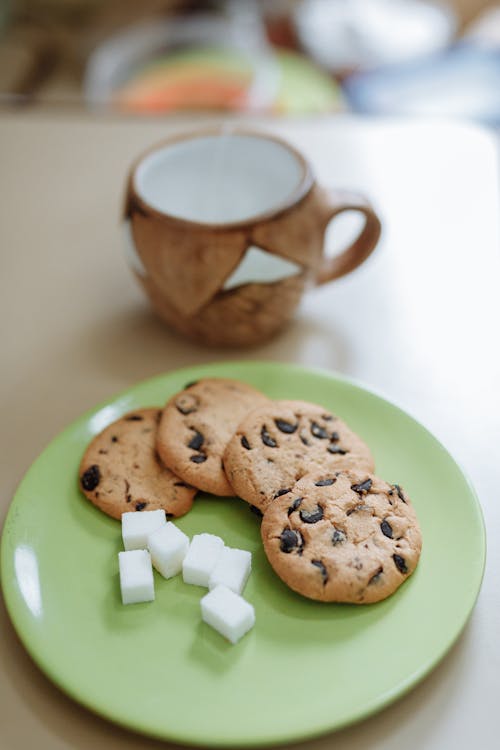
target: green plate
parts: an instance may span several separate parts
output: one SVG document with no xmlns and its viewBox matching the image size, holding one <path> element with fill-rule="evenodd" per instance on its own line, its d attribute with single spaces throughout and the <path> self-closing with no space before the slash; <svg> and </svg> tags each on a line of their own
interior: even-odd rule
<svg viewBox="0 0 500 750">
<path fill-rule="evenodd" d="M 76 421 L 53 441 L 31 467 L 17 491 L 4 528 L 2 543 L 2 584 L 9 613 L 22 642 L 41 669 L 69 695 L 93 711 L 117 723 L 143 733 L 180 742 L 219 747 L 279 743 L 309 737 L 352 723 L 384 707 L 421 680 L 455 642 L 473 607 L 481 584 L 485 555 L 485 536 L 480 508 L 473 490 L 452 457 L 428 431 L 396 406 L 345 379 L 328 373 L 284 364 L 240 362 L 199 366 L 165 374 L 137 385 Z M 274 398 L 315 400 L 346 420 L 372 447 L 380 476 L 403 485 L 413 500 L 423 530 L 423 554 L 415 574 L 390 598 L 374 606 L 336 605 L 311 602 L 292 592 L 273 574 L 260 545 L 259 522 L 242 500 L 199 495 L 191 512 L 177 523 L 187 534 L 209 532 L 221 535 L 227 544 L 253 551 L 253 570 L 244 595 L 256 608 L 256 626 L 234 647 L 201 621 L 199 601 L 206 589 L 183 584 L 180 576 L 167 582 L 155 573 L 156 602 L 122 607 L 119 594 L 117 554 L 121 547 L 120 525 L 99 512 L 78 494 L 77 471 L 81 455 L 91 437 L 129 408 L 162 404 L 186 382 L 204 375 L 231 377 L 253 384 Z"/>
</svg>

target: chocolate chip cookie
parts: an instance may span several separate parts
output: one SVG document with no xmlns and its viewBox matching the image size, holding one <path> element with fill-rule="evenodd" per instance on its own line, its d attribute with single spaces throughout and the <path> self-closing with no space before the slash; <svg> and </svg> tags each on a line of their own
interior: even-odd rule
<svg viewBox="0 0 500 750">
<path fill-rule="evenodd" d="M 197 490 L 180 479 L 162 464 L 155 450 L 156 437 L 161 411 L 156 408 L 134 410 L 107 427 L 91 441 L 82 459 L 79 471 L 80 487 L 87 498 L 97 507 L 112 518 L 121 519 L 122 512 L 162 509 L 166 511 L 167 517 L 178 517 L 189 511 Z"/>
<path fill-rule="evenodd" d="M 417 517 L 408 497 L 398 484 L 391 485 L 370 473 L 348 471 L 336 472 L 316 471 L 305 476 L 294 485 L 289 492 L 272 503 L 264 514 L 261 531 L 265 551 L 271 565 L 280 578 L 295 591 L 309 598 L 327 602 L 371 603 L 384 599 L 395 591 L 413 572 L 419 559 L 422 543 Z"/>
<path fill-rule="evenodd" d="M 227 476 L 236 494 L 263 512 L 274 499 L 288 493 L 299 478 L 316 469 L 333 470 L 347 469 L 374 470 L 374 462 L 369 449 L 361 439 L 341 420 L 317 405 L 300 401 L 274 401 L 263 405 L 248 414 L 239 425 L 235 434 L 229 442 L 224 455 L 224 465 Z"/>
<path fill-rule="evenodd" d="M 186 386 L 184 390 L 172 397 L 164 408 L 157 435 L 157 450 L 164 463 L 187 483 L 207 492 L 230 497 L 234 492 L 224 473 L 222 458 L 227 444 L 239 423 L 250 410 L 269 401 L 265 396 L 247 384 L 233 380 L 218 378 L 205 378 Z"/>
</svg>

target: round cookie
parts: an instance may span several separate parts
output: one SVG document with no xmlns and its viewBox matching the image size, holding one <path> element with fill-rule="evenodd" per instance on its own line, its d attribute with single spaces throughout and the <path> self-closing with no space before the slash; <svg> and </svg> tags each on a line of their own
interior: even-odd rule
<svg viewBox="0 0 500 750">
<path fill-rule="evenodd" d="M 206 492 L 224 496 L 234 495 L 234 491 L 227 479 L 221 462 L 227 444 L 239 423 L 249 411 L 269 401 L 265 396 L 247 384 L 233 380 L 218 378 L 205 378 L 189 385 L 170 399 L 164 408 L 157 435 L 157 450 L 164 463 L 186 482 Z"/>
<path fill-rule="evenodd" d="M 330 602 L 371 603 L 384 599 L 395 591 L 415 569 L 420 555 L 422 540 L 416 514 L 408 498 L 399 485 L 391 485 L 369 473 L 348 471 L 332 473 L 317 471 L 302 478 L 287 495 L 276 500 L 264 514 L 261 531 L 265 551 L 271 565 L 280 578 L 295 591 L 311 599 Z"/>
<path fill-rule="evenodd" d="M 156 434 L 161 411 L 156 408 L 136 410 L 125 415 L 107 427 L 90 442 L 81 462 L 79 471 L 81 492 L 98 508 L 111 517 L 120 520 L 122 512 L 164 509 L 168 517 L 185 515 L 192 506 L 196 490 L 184 482 L 161 463 L 155 449 Z"/>
<path fill-rule="evenodd" d="M 318 405 L 300 401 L 273 401 L 261 406 L 248 414 L 239 425 L 224 454 L 224 467 L 229 480 L 237 495 L 264 512 L 273 500 L 289 491 L 297 480 L 314 469 L 334 470 L 347 469 L 374 470 L 374 462 L 369 449 L 361 439 L 347 427 L 345 423 Z"/>
</svg>

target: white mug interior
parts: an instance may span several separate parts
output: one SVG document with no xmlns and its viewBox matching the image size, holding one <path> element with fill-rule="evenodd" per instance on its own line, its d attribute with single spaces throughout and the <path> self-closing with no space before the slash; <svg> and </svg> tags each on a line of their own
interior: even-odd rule
<svg viewBox="0 0 500 750">
<path fill-rule="evenodd" d="M 305 164 L 293 151 L 278 141 L 251 134 L 226 134 L 222 133 L 192 137 L 167 144 L 146 155 L 136 168 L 133 179 L 136 192 L 145 204 L 162 213 L 179 219 L 206 224 L 222 224 L 247 221 L 285 206 L 299 189 L 304 179 L 306 170 Z"/>
</svg>

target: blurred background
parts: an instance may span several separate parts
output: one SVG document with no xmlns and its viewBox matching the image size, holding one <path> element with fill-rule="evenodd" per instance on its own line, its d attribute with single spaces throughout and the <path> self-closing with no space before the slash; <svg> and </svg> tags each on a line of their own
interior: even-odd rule
<svg viewBox="0 0 500 750">
<path fill-rule="evenodd" d="M 358 112 L 376 115 L 432 115 L 467 119 L 497 128 L 500 124 L 500 3 L 477 0 L 231 0 L 212 1 L 168 0 L 39 0 L 0 0 L 0 100 L 2 108 L 70 108 L 127 117 L 167 117 L 184 110 L 274 115 L 278 117 L 306 117 L 339 112 Z"/>
</svg>

